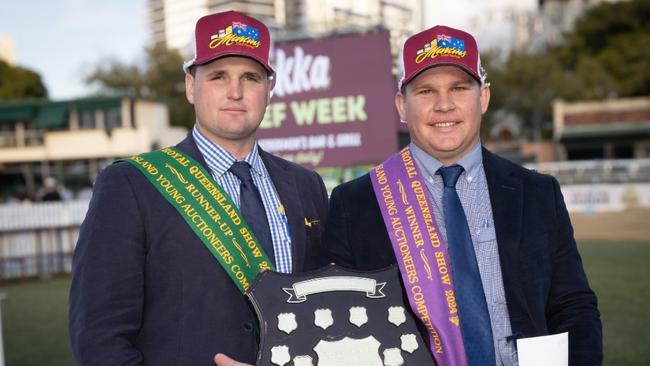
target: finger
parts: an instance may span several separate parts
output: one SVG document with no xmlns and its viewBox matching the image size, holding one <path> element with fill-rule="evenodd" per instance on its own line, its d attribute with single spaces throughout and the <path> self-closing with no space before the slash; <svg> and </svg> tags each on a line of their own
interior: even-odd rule
<svg viewBox="0 0 650 366">
<path fill-rule="evenodd" d="M 217 355 L 216 353 L 214 360 L 216 365 L 219 366 L 254 366 L 252 365 L 236 361 L 225 355 L 220 353 L 218 353 Z"/>
</svg>

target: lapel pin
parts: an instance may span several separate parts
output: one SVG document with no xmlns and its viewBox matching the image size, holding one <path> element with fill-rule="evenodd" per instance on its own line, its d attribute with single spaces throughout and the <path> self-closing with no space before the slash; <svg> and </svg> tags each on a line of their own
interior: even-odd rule
<svg viewBox="0 0 650 366">
<path fill-rule="evenodd" d="M 313 220 L 309 220 L 306 218 L 304 218 L 304 220 L 305 226 L 311 228 L 313 224 L 315 224 L 319 223 L 320 220 L 317 219 Z"/>
</svg>

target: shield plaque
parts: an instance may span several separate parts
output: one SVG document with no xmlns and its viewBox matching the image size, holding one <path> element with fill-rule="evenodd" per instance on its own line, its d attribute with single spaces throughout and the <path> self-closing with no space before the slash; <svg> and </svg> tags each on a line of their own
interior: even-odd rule
<svg viewBox="0 0 650 366">
<path fill-rule="evenodd" d="M 266 271 L 260 274 L 247 294 L 255 307 L 260 324 L 260 347 L 256 365 L 293 366 L 366 366 L 434 365 L 427 346 L 419 334 L 414 320 L 403 297 L 398 269 L 395 265 L 383 270 L 371 272 L 359 272 L 332 265 L 309 273 L 288 275 L 270 271 Z"/>
</svg>

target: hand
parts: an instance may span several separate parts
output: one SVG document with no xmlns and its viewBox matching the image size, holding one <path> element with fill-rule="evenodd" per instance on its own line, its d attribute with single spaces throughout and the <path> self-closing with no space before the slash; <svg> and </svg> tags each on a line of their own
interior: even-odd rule
<svg viewBox="0 0 650 366">
<path fill-rule="evenodd" d="M 219 353 L 217 355 L 216 353 L 214 360 L 216 365 L 219 366 L 254 366 L 252 365 L 236 361 L 223 354 Z"/>
</svg>

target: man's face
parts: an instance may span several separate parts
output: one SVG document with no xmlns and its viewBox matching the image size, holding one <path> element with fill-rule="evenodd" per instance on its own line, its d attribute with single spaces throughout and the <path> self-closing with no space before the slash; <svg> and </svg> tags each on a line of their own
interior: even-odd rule
<svg viewBox="0 0 650 366">
<path fill-rule="evenodd" d="M 195 76 L 187 75 L 185 81 L 187 98 L 190 103 L 194 104 L 198 127 L 201 132 L 212 141 L 227 149 L 233 146 L 252 146 L 255 131 L 260 124 L 269 101 L 271 82 L 268 78 L 266 69 L 256 61 L 245 57 L 230 56 L 218 59 L 207 64 L 196 67 Z"/>
<path fill-rule="evenodd" d="M 453 164 L 473 147 L 479 140 L 479 134 L 482 114 L 486 112 L 490 96 L 489 88 L 485 86 L 480 86 L 478 82 L 460 68 L 453 66 L 438 66 L 427 69 L 406 85 L 405 95 L 398 91 L 395 100 L 401 119 L 407 122 L 411 138 L 416 145 L 446 165 Z"/>
</svg>

